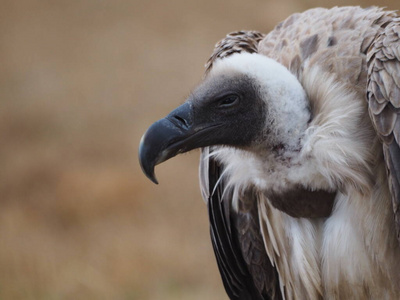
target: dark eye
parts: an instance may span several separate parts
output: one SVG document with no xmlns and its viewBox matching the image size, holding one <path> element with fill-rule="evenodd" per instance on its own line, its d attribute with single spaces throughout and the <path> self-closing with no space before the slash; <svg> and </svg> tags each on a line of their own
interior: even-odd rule
<svg viewBox="0 0 400 300">
<path fill-rule="evenodd" d="M 218 106 L 221 108 L 227 108 L 232 107 L 239 103 L 239 97 L 236 95 L 230 95 L 225 97 L 219 101 Z"/>
</svg>

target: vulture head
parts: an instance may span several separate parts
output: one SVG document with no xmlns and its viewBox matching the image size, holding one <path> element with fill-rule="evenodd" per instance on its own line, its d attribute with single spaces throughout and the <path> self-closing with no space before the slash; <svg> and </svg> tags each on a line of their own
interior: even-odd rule
<svg viewBox="0 0 400 300">
<path fill-rule="evenodd" d="M 297 151 L 301 148 L 301 141 L 311 117 L 308 99 L 304 90 L 298 80 L 281 64 L 260 54 L 239 53 L 217 61 L 205 78 L 191 94 L 185 103 L 174 110 L 166 117 L 154 123 L 142 137 L 139 150 L 139 158 L 143 172 L 154 182 L 157 183 L 154 171 L 155 166 L 178 154 L 186 152 L 196 148 L 218 145 L 236 148 L 246 151 L 257 157 L 265 157 L 269 155 L 280 156 L 283 160 L 286 153 Z"/>
</svg>

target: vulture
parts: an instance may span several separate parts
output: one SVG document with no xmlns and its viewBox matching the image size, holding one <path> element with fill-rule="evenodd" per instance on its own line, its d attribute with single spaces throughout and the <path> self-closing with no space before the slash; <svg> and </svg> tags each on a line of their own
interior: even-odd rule
<svg viewBox="0 0 400 300">
<path fill-rule="evenodd" d="M 336 7 L 331 9 L 317 8 L 292 15 L 266 34 L 255 31 L 241 31 L 230 33 L 217 44 L 207 64 L 204 79 L 190 94 L 185 102 L 164 118 L 152 124 L 140 140 L 139 159 L 143 172 L 156 184 L 154 166 L 182 153 L 201 147 L 200 174 L 201 193 L 207 204 L 212 245 L 224 287 L 230 299 L 400 299 L 400 146 L 400 17 L 394 12 L 375 7 Z"/>
</svg>

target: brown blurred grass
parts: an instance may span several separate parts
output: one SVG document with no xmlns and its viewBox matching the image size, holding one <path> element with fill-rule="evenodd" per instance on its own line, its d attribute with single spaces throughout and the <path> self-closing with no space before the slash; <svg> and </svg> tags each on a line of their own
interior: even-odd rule
<svg viewBox="0 0 400 300">
<path fill-rule="evenodd" d="M 241 29 L 269 30 L 279 21 L 294 12 L 321 5 L 332 6 L 332 1 L 210 1 L 95 1 L 3 1 L 0 12 L 0 255 L 0 299 L 226 299 L 219 277 L 209 240 L 206 208 L 200 197 L 197 181 L 197 152 L 176 158 L 156 168 L 160 185 L 154 186 L 142 175 L 137 162 L 137 147 L 141 135 L 150 124 L 183 101 L 190 90 L 201 78 L 204 64 L 215 42 L 231 31 Z M 351 4 L 372 5 L 373 1 L 336 1 L 337 5 Z M 379 3 L 396 10 L 396 0 Z"/>
</svg>

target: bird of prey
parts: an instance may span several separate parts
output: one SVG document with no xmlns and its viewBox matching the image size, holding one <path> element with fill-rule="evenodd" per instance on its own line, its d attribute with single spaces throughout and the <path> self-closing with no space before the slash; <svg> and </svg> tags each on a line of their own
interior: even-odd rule
<svg viewBox="0 0 400 300">
<path fill-rule="evenodd" d="M 201 192 L 208 206 L 212 244 L 225 289 L 231 299 L 400 299 L 400 209 L 400 18 L 393 12 L 374 7 L 336 7 L 331 9 L 317 8 L 292 15 L 267 34 L 254 31 L 240 31 L 229 34 L 217 44 L 207 64 L 204 79 L 188 97 L 187 101 L 148 129 L 140 141 L 139 157 L 144 173 L 155 183 L 154 166 L 180 153 L 201 147 L 200 170 Z"/>
</svg>

